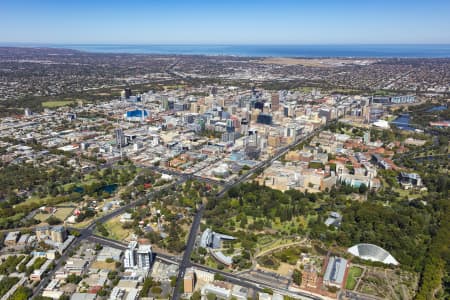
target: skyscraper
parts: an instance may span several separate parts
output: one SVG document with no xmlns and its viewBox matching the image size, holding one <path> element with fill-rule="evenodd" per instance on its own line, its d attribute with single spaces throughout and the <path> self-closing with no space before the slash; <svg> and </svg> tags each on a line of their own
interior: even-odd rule
<svg viewBox="0 0 450 300">
<path fill-rule="evenodd" d="M 271 105 L 272 111 L 278 111 L 279 107 L 280 98 L 278 93 L 272 93 L 271 98 Z"/>
<path fill-rule="evenodd" d="M 116 144 L 117 148 L 120 148 L 124 146 L 125 144 L 125 136 L 122 128 L 117 128 L 115 131 Z"/>
<path fill-rule="evenodd" d="M 131 97 L 132 93 L 131 88 L 127 87 L 129 88 L 125 88 L 122 94 L 123 94 L 123 95 L 125 99 L 129 99 Z"/>
</svg>

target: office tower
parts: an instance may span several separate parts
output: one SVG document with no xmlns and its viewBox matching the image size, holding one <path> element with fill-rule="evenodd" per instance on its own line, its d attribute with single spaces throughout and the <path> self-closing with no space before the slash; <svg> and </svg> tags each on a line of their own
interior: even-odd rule
<svg viewBox="0 0 450 300">
<path fill-rule="evenodd" d="M 254 108 L 257 109 L 261 110 L 262 112 L 264 109 L 264 103 L 261 101 L 256 101 L 254 104 Z"/>
<path fill-rule="evenodd" d="M 129 88 L 125 88 L 124 91 L 124 97 L 125 99 L 129 99 L 131 97 L 132 93 L 131 88 L 127 87 Z"/>
<path fill-rule="evenodd" d="M 122 128 L 118 128 L 115 130 L 115 134 L 116 144 L 117 148 L 121 148 L 122 147 L 125 145 L 125 136 Z"/>
<path fill-rule="evenodd" d="M 280 98 L 278 93 L 272 93 L 271 97 L 271 101 L 272 111 L 278 111 L 279 107 Z"/>
<path fill-rule="evenodd" d="M 283 113 L 285 117 L 288 117 L 289 115 L 289 106 L 283 106 Z"/>
<path fill-rule="evenodd" d="M 272 123 L 272 115 L 263 113 L 260 113 L 257 117 L 257 123 L 269 125 L 273 124 Z"/>
<path fill-rule="evenodd" d="M 370 143 L 370 131 L 366 131 L 368 132 L 365 132 L 363 136 L 363 140 L 364 144 L 368 145 L 366 144 Z"/>
</svg>

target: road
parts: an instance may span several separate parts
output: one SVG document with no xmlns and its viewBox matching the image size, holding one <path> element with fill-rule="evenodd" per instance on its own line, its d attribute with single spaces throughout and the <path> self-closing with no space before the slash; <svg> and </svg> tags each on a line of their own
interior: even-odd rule
<svg viewBox="0 0 450 300">
<path fill-rule="evenodd" d="M 155 252 L 157 259 L 161 260 L 167 263 L 179 265 L 181 270 L 182 263 L 189 267 L 194 267 L 197 269 L 222 275 L 226 281 L 259 291 L 261 291 L 265 288 L 268 288 L 276 292 L 297 297 L 302 297 L 305 299 L 311 299 L 318 300 L 323 298 L 306 292 L 293 292 L 283 288 L 280 288 L 276 283 L 264 282 L 259 281 L 239 275 L 226 272 L 195 263 L 190 263 L 190 259 L 184 254 L 182 260 L 177 256 Z M 123 250 L 127 249 L 127 244 L 122 242 L 95 235 L 92 235 L 87 238 L 90 241 L 115 248 Z M 179 292 L 179 286 L 178 288 L 178 294 Z"/>
<path fill-rule="evenodd" d="M 255 174 L 255 173 L 263 170 L 284 155 L 291 149 L 315 135 L 320 130 L 324 127 L 322 127 L 317 129 L 305 136 L 300 138 L 293 143 L 279 150 L 276 155 L 252 168 L 245 174 L 241 175 L 238 179 L 233 182 L 223 185 L 222 190 L 217 193 L 215 197 L 221 198 L 233 187 L 243 182 Z M 204 207 L 202 206 L 198 211 L 194 218 L 188 238 L 187 246 L 184 252 L 182 263 L 180 265 L 179 271 L 174 292 L 172 296 L 172 300 L 179 300 L 181 295 L 180 290 L 186 269 L 190 266 L 190 259 L 197 234 L 199 230 L 200 222 L 203 212 Z M 243 278 L 239 278 L 239 282 L 242 282 Z M 210 269 L 216 273 L 218 272 L 216 270 Z"/>
<path fill-rule="evenodd" d="M 97 223 L 103 223 L 121 214 L 129 209 L 146 202 L 150 199 L 157 193 L 174 185 L 178 185 L 189 179 L 194 178 L 200 180 L 205 179 L 191 174 L 180 174 L 176 171 L 171 174 L 179 176 L 179 178 L 176 182 L 148 194 L 144 197 L 114 210 L 95 220 L 85 228 L 80 230 L 80 234 L 64 252 L 60 258 L 55 261 L 55 266 L 39 283 L 34 290 L 31 300 L 41 293 L 44 288 L 54 276 L 56 270 L 58 270 L 67 259 L 69 253 L 79 245 L 81 241 L 86 240 L 96 241 L 114 247 L 122 249 L 127 246 L 122 243 L 93 235 L 94 230 Z M 158 253 L 157 256 L 161 259 L 180 265 L 179 272 L 177 278 L 175 290 L 172 299 L 177 300 L 180 298 L 180 289 L 186 269 L 192 266 L 223 275 L 229 282 L 238 284 L 258 290 L 267 287 L 275 291 L 279 290 L 283 293 L 293 294 L 286 290 L 281 290 L 266 283 L 258 282 L 197 264 L 191 264 L 190 258 L 194 247 L 196 237 L 199 230 L 200 224 L 204 209 L 202 204 L 197 211 L 192 224 L 181 263 L 176 257 Z M 217 193 L 216 197 L 220 198 L 225 195 L 228 190 L 246 180 L 256 173 L 264 169 L 285 154 L 291 149 L 314 135 L 324 127 L 322 127 L 301 138 L 292 144 L 281 149 L 271 158 L 259 164 L 233 182 L 222 185 L 222 190 Z M 305 293 L 298 293 L 297 296 L 302 296 L 308 299 L 322 299 Z M 165 173 L 172 173 L 163 169 L 157 171 Z"/>
<path fill-rule="evenodd" d="M 200 224 L 204 209 L 203 203 L 199 208 L 195 216 L 191 227 L 186 246 L 180 266 L 179 271 L 176 282 L 176 285 L 171 299 L 179 299 L 180 295 L 181 284 L 183 284 L 183 280 L 185 273 L 186 269 L 191 266 L 190 258 L 193 250 L 198 230 L 199 230 Z"/>
<path fill-rule="evenodd" d="M 149 193 L 145 196 L 135 201 L 133 201 L 110 212 L 101 217 L 96 219 L 89 224 L 86 228 L 82 229 L 72 228 L 68 227 L 69 230 L 73 229 L 78 231 L 80 235 L 74 239 L 72 243 L 64 252 L 59 259 L 55 260 L 55 267 L 47 273 L 47 274 L 39 283 L 34 289 L 33 296 L 30 298 L 33 299 L 40 294 L 45 286 L 47 286 L 50 281 L 54 276 L 56 271 L 61 268 L 71 252 L 74 249 L 84 240 L 95 240 L 93 233 L 95 229 L 96 223 L 104 223 L 109 220 L 123 213 L 127 210 L 140 204 L 144 203 L 150 199 L 156 194 L 164 190 L 171 188 L 176 185 L 182 184 L 185 180 L 184 178 L 180 178 L 180 179 L 168 185 L 161 187 L 156 190 Z M 114 243 L 114 244 L 110 246 L 118 248 L 119 243 Z"/>
</svg>

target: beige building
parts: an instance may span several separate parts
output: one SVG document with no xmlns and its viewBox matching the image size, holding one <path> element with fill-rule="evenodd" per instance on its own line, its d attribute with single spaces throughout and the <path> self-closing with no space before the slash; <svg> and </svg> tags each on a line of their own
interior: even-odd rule
<svg viewBox="0 0 450 300">
<path fill-rule="evenodd" d="M 195 274 L 193 270 L 194 269 L 190 269 L 186 271 L 183 281 L 184 283 L 184 292 L 187 293 L 192 293 L 194 292 L 195 284 Z"/>
</svg>

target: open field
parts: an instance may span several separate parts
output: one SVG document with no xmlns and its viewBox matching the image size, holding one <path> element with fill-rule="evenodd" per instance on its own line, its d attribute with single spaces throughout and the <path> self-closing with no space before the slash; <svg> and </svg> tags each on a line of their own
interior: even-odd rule
<svg viewBox="0 0 450 300">
<path fill-rule="evenodd" d="M 104 224 L 105 228 L 108 230 L 109 234 L 109 238 L 111 238 L 116 240 L 123 241 L 127 238 L 128 238 L 131 232 L 130 230 L 124 229 L 122 227 L 122 223 L 120 223 L 120 216 L 119 216 L 110 220 Z"/>
<path fill-rule="evenodd" d="M 52 215 L 50 214 L 39 213 L 34 216 L 34 219 L 40 222 L 45 222 L 45 220 L 46 220 Z"/>
<path fill-rule="evenodd" d="M 74 207 L 58 207 L 56 212 L 53 214 L 43 213 L 39 213 L 34 216 L 34 219 L 39 221 L 42 222 L 46 221 L 50 216 L 53 216 L 57 218 L 62 221 L 63 221 L 73 213 Z"/>
<path fill-rule="evenodd" d="M 57 210 L 54 215 L 57 218 L 61 220 L 64 220 L 71 215 L 74 209 L 75 208 L 69 207 L 64 207 L 62 208 L 57 208 Z"/>
<path fill-rule="evenodd" d="M 42 102 L 42 107 L 47 108 L 55 108 L 69 105 L 75 103 L 75 101 L 69 100 L 63 100 L 59 101 L 46 101 Z"/>
</svg>

